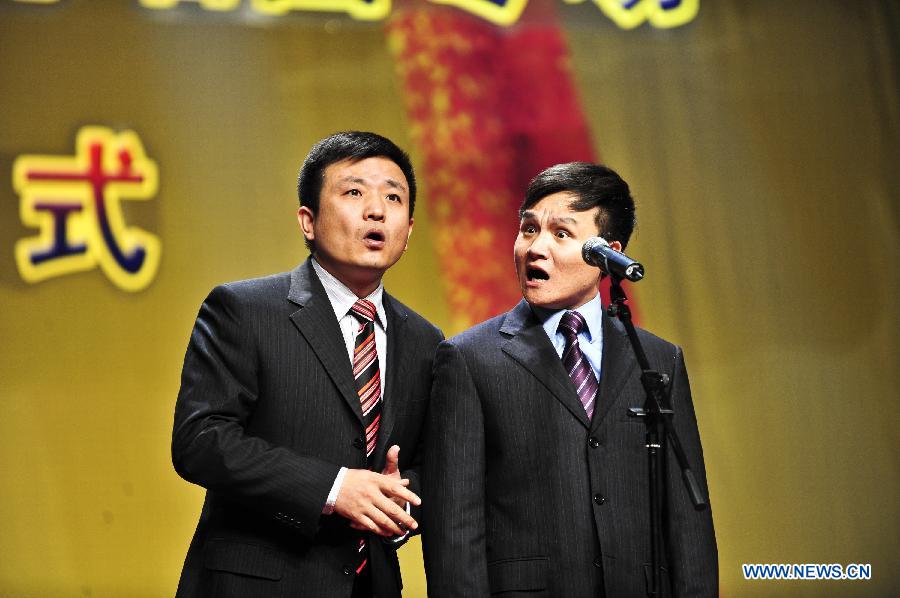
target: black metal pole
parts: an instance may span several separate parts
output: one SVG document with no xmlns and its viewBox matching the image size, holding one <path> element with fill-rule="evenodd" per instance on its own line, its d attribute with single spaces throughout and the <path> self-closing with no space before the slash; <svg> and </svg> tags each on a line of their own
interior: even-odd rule
<svg viewBox="0 0 900 598">
<path fill-rule="evenodd" d="M 648 596 L 654 598 L 660 595 L 660 567 L 662 559 L 662 544 L 661 535 L 662 523 L 661 519 L 662 509 L 662 486 L 660 482 L 662 475 L 662 470 L 660 460 L 662 455 L 661 446 L 659 442 L 659 432 L 657 424 L 648 423 L 655 418 L 651 417 L 647 419 L 646 446 L 648 453 L 648 468 L 651 550 L 651 583 L 648 589 Z"/>
<path fill-rule="evenodd" d="M 646 393 L 644 408 L 629 408 L 629 415 L 643 417 L 646 425 L 646 447 L 648 451 L 648 476 L 651 546 L 651 581 L 647 596 L 657 598 L 660 594 L 660 569 L 663 548 L 662 533 L 662 498 L 664 493 L 663 462 L 665 455 L 662 438 L 666 438 L 671 445 L 682 472 L 682 477 L 695 508 L 700 509 L 706 508 L 707 503 L 693 474 L 671 420 L 674 413 L 667 404 L 665 388 L 669 377 L 651 369 L 634 326 L 626 295 L 621 287 L 621 279 L 611 275 L 609 314 L 619 319 L 625 328 L 642 373 L 641 381 Z"/>
</svg>

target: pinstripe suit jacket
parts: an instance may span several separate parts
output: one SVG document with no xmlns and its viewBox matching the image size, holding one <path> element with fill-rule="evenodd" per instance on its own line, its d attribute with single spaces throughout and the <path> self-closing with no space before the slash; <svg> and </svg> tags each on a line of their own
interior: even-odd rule
<svg viewBox="0 0 900 598">
<path fill-rule="evenodd" d="M 177 595 L 185 597 L 350 597 L 360 535 L 340 516 L 321 516 L 322 508 L 340 467 L 366 468 L 362 412 L 342 335 L 324 289 L 308 260 L 291 272 L 223 285 L 213 290 L 202 305 L 187 349 L 175 414 L 172 448 L 174 467 L 183 478 L 208 489 L 200 520 L 186 558 Z M 382 469 L 388 446 L 400 444 L 400 470 L 418 493 L 419 441 L 430 388 L 433 356 L 443 335 L 433 326 L 386 293 L 383 301 L 387 318 L 387 365 L 383 409 L 374 467 Z M 370 537 L 370 559 L 373 587 L 378 596 L 399 596 L 402 585 L 394 547 Z"/>
<path fill-rule="evenodd" d="M 645 403 L 640 372 L 621 323 L 603 316 L 604 339 L 600 386 L 594 418 L 589 421 L 554 348 L 528 304 L 522 301 L 516 308 L 441 344 L 435 359 L 435 377 L 425 436 L 423 475 L 423 543 L 430 596 L 489 596 L 645 597 L 650 559 L 645 437 L 645 424 L 627 416 L 627 408 Z M 682 485 L 676 462 L 666 463 L 664 596 L 717 596 L 717 554 L 711 511 L 695 512 Z M 639 334 L 652 367 L 671 376 L 670 400 L 675 411 L 675 426 L 704 491 L 706 484 L 700 441 L 681 349 L 641 330 Z"/>
</svg>

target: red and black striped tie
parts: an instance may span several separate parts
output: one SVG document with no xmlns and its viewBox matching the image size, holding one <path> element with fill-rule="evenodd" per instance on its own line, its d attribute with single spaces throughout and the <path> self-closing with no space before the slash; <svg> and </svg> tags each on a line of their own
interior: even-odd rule
<svg viewBox="0 0 900 598">
<path fill-rule="evenodd" d="M 374 303 L 365 299 L 358 299 L 350 310 L 360 324 L 356 334 L 353 361 L 353 374 L 362 410 L 366 436 L 366 448 L 367 466 L 371 469 L 374 450 L 376 444 L 381 415 L 382 402 L 381 397 L 381 381 L 379 361 L 376 346 L 374 321 L 377 315 Z M 364 539 L 360 539 L 359 548 L 361 560 L 357 570 L 357 575 L 367 566 L 367 552 Z"/>
<path fill-rule="evenodd" d="M 366 432 L 366 444 L 367 466 L 372 467 L 371 459 L 376 443 L 381 414 L 381 378 L 375 338 L 374 321 L 377 316 L 374 304 L 370 301 L 359 298 L 351 308 L 352 315 L 360 322 L 355 341 L 353 365 L 353 373 L 358 394 L 360 399 Z"/>
</svg>

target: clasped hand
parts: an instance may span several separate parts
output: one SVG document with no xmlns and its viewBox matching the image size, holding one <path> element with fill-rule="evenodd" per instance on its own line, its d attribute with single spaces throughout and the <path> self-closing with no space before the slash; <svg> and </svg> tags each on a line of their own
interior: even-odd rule
<svg viewBox="0 0 900 598">
<path fill-rule="evenodd" d="M 351 527 L 363 531 L 368 531 L 385 537 L 400 536 L 417 528 L 418 524 L 406 511 L 405 506 L 407 502 L 417 506 L 421 504 L 420 498 L 407 488 L 410 480 L 401 478 L 398 465 L 400 447 L 395 445 L 388 450 L 386 465 L 381 473 L 360 469 L 348 469 L 336 499 L 334 508 L 335 512 L 351 521 Z"/>
</svg>

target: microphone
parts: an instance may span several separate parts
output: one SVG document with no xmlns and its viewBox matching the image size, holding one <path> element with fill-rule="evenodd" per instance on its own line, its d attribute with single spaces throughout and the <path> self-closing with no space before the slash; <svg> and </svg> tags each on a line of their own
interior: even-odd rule
<svg viewBox="0 0 900 598">
<path fill-rule="evenodd" d="M 607 274 L 619 278 L 624 278 L 634 282 L 640 281 L 644 275 L 644 268 L 640 263 L 630 258 L 626 255 L 610 247 L 609 243 L 603 237 L 591 237 L 583 244 L 582 253 L 583 260 L 590 265 L 598 267 Z"/>
</svg>

